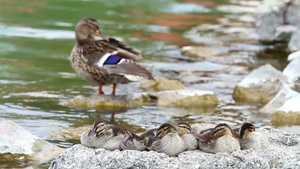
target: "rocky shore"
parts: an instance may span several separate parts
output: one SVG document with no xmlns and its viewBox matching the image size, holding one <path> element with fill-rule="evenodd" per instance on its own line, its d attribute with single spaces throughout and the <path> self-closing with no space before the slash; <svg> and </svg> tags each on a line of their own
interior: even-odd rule
<svg viewBox="0 0 300 169">
<path fill-rule="evenodd" d="M 252 149 L 246 150 L 240 150 L 229 154 L 223 153 L 212 154 L 203 152 L 199 150 L 191 151 L 186 151 L 180 154 L 176 157 L 170 157 L 166 154 L 154 152 L 129 150 L 122 151 L 118 150 L 111 151 L 103 149 L 96 149 L 88 148 L 80 144 L 79 144 L 67 149 L 52 162 L 50 169 L 69 168 L 95 168 L 103 169 L 114 168 L 136 168 L 141 169 L 145 168 L 158 169 L 164 168 L 181 169 L 187 168 L 191 169 L 202 168 L 240 168 L 244 169 L 255 168 L 300 168 L 300 135 L 292 135 L 286 134 L 277 129 L 269 127 L 264 127 L 257 130 L 266 134 L 269 138 L 270 144 L 269 148 L 257 150 Z"/>
</svg>

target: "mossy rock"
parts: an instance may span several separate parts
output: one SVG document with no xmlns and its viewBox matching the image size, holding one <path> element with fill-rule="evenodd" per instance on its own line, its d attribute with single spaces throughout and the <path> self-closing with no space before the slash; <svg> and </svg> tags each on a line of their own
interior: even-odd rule
<svg viewBox="0 0 300 169">
<path fill-rule="evenodd" d="M 239 102 L 255 104 L 258 103 L 265 104 L 274 98 L 275 94 L 273 93 L 265 92 L 261 90 L 255 90 L 243 87 L 238 86 L 234 89 L 233 98 L 236 102 Z"/>
<path fill-rule="evenodd" d="M 272 114 L 270 118 L 271 120 L 272 125 L 276 126 L 293 125 L 300 125 L 300 112 L 287 112 L 289 113 L 282 111 L 276 111 L 276 112 Z"/>
<path fill-rule="evenodd" d="M 61 104 L 63 104 L 63 105 L 75 108 L 84 109 L 88 109 L 109 110 L 119 110 L 129 108 L 135 108 L 140 107 L 144 105 L 150 105 L 152 104 L 152 100 L 148 94 L 132 94 L 134 95 L 128 94 L 130 95 L 116 95 L 118 96 L 110 95 L 103 95 L 90 97 L 78 96 L 70 100 L 68 100 Z"/>
<path fill-rule="evenodd" d="M 158 91 L 175 90 L 183 89 L 186 87 L 180 82 L 175 80 L 171 80 L 163 78 L 157 78 L 154 80 L 148 80 L 140 84 L 140 87 L 146 89 L 152 90 L 154 91 Z"/>
<path fill-rule="evenodd" d="M 167 106 L 186 107 L 186 108 L 193 107 L 203 107 L 201 108 L 208 107 L 214 107 L 218 105 L 219 101 L 217 97 L 211 91 L 191 90 L 186 89 L 182 90 L 166 91 L 157 93 L 155 96 L 157 99 L 157 104 L 161 106 Z"/>
<path fill-rule="evenodd" d="M 218 105 L 219 101 L 215 95 L 204 95 L 200 96 L 191 96 L 181 99 L 174 100 L 162 99 L 158 99 L 158 105 L 164 106 L 168 106 L 185 107 L 215 107 Z"/>
<path fill-rule="evenodd" d="M 196 46 L 186 46 L 181 49 L 181 53 L 182 55 L 186 55 L 192 57 L 199 57 L 203 58 L 212 57 L 222 53 L 217 50 L 211 49 L 211 48 Z"/>
<path fill-rule="evenodd" d="M 61 129 L 57 131 L 53 131 L 51 134 L 51 136 L 52 138 L 68 140 L 72 139 L 73 140 L 80 140 L 81 134 L 85 131 L 89 130 L 93 127 L 90 125 L 86 125 L 88 126 L 74 127 L 70 127 Z"/>
</svg>

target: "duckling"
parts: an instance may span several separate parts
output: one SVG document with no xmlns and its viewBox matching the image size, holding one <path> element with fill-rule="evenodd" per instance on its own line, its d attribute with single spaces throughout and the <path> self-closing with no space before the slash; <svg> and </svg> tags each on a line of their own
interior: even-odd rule
<svg viewBox="0 0 300 169">
<path fill-rule="evenodd" d="M 93 128 L 91 130 L 83 132 L 81 136 L 81 144 L 82 144 L 88 147 L 97 148 L 102 148 L 110 150 L 118 149 L 122 150 L 127 149 L 141 149 L 141 150 L 145 149 L 143 142 L 138 136 L 131 132 L 123 128 L 119 128 L 111 125 L 107 125 L 104 121 L 98 120 L 93 124 Z"/>
<path fill-rule="evenodd" d="M 115 95 L 116 88 L 116 84 L 125 84 L 130 82 L 139 81 L 146 79 L 153 79 L 152 73 L 145 68 L 140 65 L 135 61 L 142 59 L 141 53 L 139 50 L 129 47 L 125 44 L 113 38 L 109 38 L 104 35 L 100 30 L 99 26 L 96 19 L 87 17 L 80 20 L 77 24 L 75 29 L 76 43 L 72 50 L 70 58 L 71 64 L 73 68 L 77 73 L 80 76 L 85 80 L 95 83 L 99 84 L 98 95 L 103 94 L 102 85 L 113 84 L 113 89 L 112 94 Z M 94 35 L 102 38 L 102 40 L 95 40 Z"/>
<path fill-rule="evenodd" d="M 177 130 L 172 124 L 168 123 L 164 123 L 159 127 L 155 137 L 153 141 L 149 143 L 150 147 L 148 147 L 148 150 L 153 150 L 161 153 L 165 153 L 169 155 L 170 156 L 175 156 L 184 151 L 185 151 L 186 147 L 186 146 L 184 142 L 179 135 Z"/>
<path fill-rule="evenodd" d="M 227 125 L 227 124 L 224 123 L 217 125 L 213 130 L 209 129 L 205 131 L 201 134 L 196 137 L 199 139 L 199 146 L 200 150 L 207 152 L 214 153 L 221 152 L 225 152 L 229 153 L 234 151 L 236 150 L 240 150 L 240 145 L 238 140 L 234 137 L 232 129 Z"/>
<path fill-rule="evenodd" d="M 267 148 L 269 145 L 269 140 L 267 136 L 265 134 L 255 131 L 256 130 L 254 125 L 250 123 L 245 123 L 239 128 L 238 137 L 240 140 L 241 149 L 249 149 L 251 148 L 256 149 L 260 149 Z"/>
<path fill-rule="evenodd" d="M 188 123 L 184 122 L 180 122 L 177 124 L 177 128 L 179 136 L 181 136 L 182 140 L 185 142 L 186 146 L 186 150 L 194 150 L 198 149 L 198 141 L 196 137 L 195 136 L 196 133 L 195 132 Z"/>
</svg>

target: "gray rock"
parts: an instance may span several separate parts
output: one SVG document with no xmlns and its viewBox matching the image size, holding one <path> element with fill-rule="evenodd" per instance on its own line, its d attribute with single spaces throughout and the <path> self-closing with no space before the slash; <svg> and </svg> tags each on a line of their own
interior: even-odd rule
<svg viewBox="0 0 300 169">
<path fill-rule="evenodd" d="M 257 32 L 259 36 L 259 40 L 266 42 L 271 42 L 275 40 L 275 36 L 276 28 L 279 26 L 284 25 L 284 17 L 283 17 L 286 6 L 285 0 L 264 0 L 261 6 L 259 6 L 255 14 L 256 23 L 255 24 L 256 28 L 256 32 Z"/>
<path fill-rule="evenodd" d="M 8 153 L 12 154 L 16 156 L 20 155 L 20 157 L 24 157 L 30 160 L 45 161 L 49 160 L 57 155 L 62 152 L 62 149 L 32 134 L 12 121 L 4 121 L 0 123 L 0 159 L 5 161 L 5 154 L 9 154 Z"/>
<path fill-rule="evenodd" d="M 277 129 L 265 127 L 256 130 L 265 134 L 269 137 L 270 144 L 269 148 L 256 150 L 252 149 L 235 151 L 232 153 L 222 153 L 212 154 L 203 152 L 199 150 L 191 151 L 186 151 L 178 155 L 178 157 L 170 157 L 162 153 L 130 150 L 122 151 L 117 150 L 111 151 L 103 149 L 93 149 L 85 147 L 81 145 L 76 145 L 66 150 L 53 161 L 49 169 L 70 168 L 70 169 L 79 168 L 91 168 L 95 169 L 99 168 L 103 169 L 114 168 L 122 169 L 123 168 L 144 168 L 159 169 L 164 168 L 181 169 L 190 168 L 188 169 L 203 168 L 240 168 L 244 169 L 255 168 L 300 168 L 300 135 L 292 135 L 286 134 Z"/>
<path fill-rule="evenodd" d="M 276 26 L 275 31 L 274 40 L 277 41 L 287 41 L 287 43 L 290 39 L 293 33 L 299 29 L 296 26 L 292 25 L 282 25 L 277 27 Z"/>
<path fill-rule="evenodd" d="M 286 17 L 285 19 L 287 24 L 291 24 L 296 25 L 299 29 L 300 27 L 300 1 L 298 0 L 290 0 L 286 2 L 288 3 L 288 4 L 286 12 Z"/>
<path fill-rule="evenodd" d="M 300 31 L 299 29 L 293 33 L 289 42 L 288 45 L 289 50 L 294 51 L 300 50 Z"/>
</svg>

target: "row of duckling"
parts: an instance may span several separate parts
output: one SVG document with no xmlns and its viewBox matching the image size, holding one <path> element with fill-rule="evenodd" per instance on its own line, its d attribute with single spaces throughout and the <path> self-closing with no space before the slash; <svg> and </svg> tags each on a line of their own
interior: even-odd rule
<svg viewBox="0 0 300 169">
<path fill-rule="evenodd" d="M 227 152 L 229 153 L 237 150 L 254 148 L 255 149 L 266 148 L 269 144 L 268 137 L 263 134 L 256 131 L 254 125 L 250 123 L 245 123 L 239 128 L 233 130 L 230 126 L 225 123 L 221 123 L 214 128 L 211 128 L 197 132 L 197 128 L 192 128 L 187 122 L 181 122 L 174 126 L 173 124 L 167 123 L 162 124 L 158 129 L 154 129 L 138 134 L 133 133 L 126 129 L 117 127 L 112 125 L 109 125 L 102 121 L 96 121 L 91 130 L 83 132 L 81 136 L 81 143 L 87 147 L 98 148 L 102 148 L 110 150 L 118 149 L 121 150 L 151 150 L 167 154 L 171 156 L 174 156 L 186 150 L 194 150 L 199 149 L 205 152 L 213 153 L 222 152 Z"/>
</svg>

